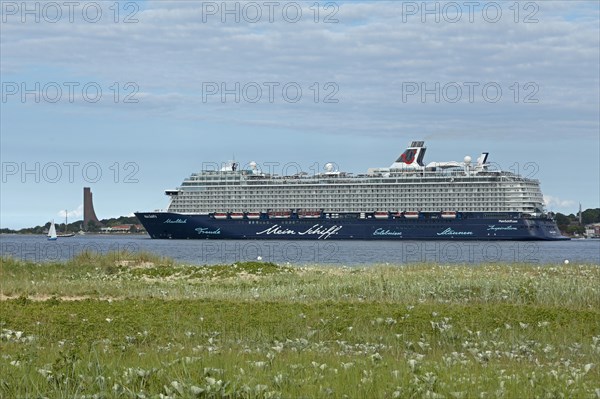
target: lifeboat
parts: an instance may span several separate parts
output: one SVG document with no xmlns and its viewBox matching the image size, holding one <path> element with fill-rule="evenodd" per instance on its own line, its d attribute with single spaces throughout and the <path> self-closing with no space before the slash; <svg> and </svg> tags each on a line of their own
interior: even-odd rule
<svg viewBox="0 0 600 399">
<path fill-rule="evenodd" d="M 218 213 L 214 213 L 214 215 L 213 215 L 215 219 L 226 219 L 228 215 L 227 213 L 220 212 Z"/>
<path fill-rule="evenodd" d="M 298 211 L 298 217 L 301 218 L 320 218 L 322 214 L 321 211 L 316 211 L 304 210 L 300 210 L 302 211 Z"/>
<path fill-rule="evenodd" d="M 268 213 L 269 218 L 282 219 L 286 219 L 291 217 L 291 211 L 272 211 Z"/>
<path fill-rule="evenodd" d="M 244 217 L 244 213 L 240 212 L 235 212 L 230 214 L 231 219 L 243 219 Z"/>
<path fill-rule="evenodd" d="M 259 219 L 260 217 L 260 212 L 248 212 L 246 216 L 247 216 L 248 219 Z"/>
<path fill-rule="evenodd" d="M 445 211 L 441 212 L 441 217 L 444 219 L 455 219 L 457 214 L 456 213 L 455 211 Z"/>
<path fill-rule="evenodd" d="M 389 212 L 383 212 L 379 211 L 381 212 L 376 212 L 374 213 L 374 217 L 377 219 L 388 219 L 389 217 Z"/>
<path fill-rule="evenodd" d="M 416 212 L 412 211 L 410 212 L 404 212 L 403 214 L 405 218 L 410 219 L 415 219 L 419 218 L 419 212 Z"/>
</svg>

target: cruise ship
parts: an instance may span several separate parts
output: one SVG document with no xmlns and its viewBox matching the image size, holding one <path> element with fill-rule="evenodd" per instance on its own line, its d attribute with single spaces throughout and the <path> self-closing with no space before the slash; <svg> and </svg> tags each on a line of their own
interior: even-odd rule
<svg viewBox="0 0 600 399">
<path fill-rule="evenodd" d="M 191 175 L 177 188 L 164 191 L 171 200 L 167 210 L 134 213 L 153 239 L 280 239 L 329 240 L 340 239 L 375 240 L 564 240 L 551 214 L 545 213 L 539 181 L 497 169 L 488 162 L 488 153 L 484 152 L 474 162 L 468 155 L 461 161 L 423 163 L 426 150 L 423 141 L 414 141 L 389 167 L 368 169 L 367 173 L 355 175 L 337 170 L 332 163 L 326 164 L 323 172 L 311 176 L 305 173 L 283 176 L 263 172 L 254 161 L 243 167 L 232 161 L 223 164 L 219 170 L 206 170 Z"/>
</svg>

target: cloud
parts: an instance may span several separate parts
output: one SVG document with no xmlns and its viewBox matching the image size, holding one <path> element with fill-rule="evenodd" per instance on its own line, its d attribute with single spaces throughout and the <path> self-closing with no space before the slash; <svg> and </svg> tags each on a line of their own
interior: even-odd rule
<svg viewBox="0 0 600 399">
<path fill-rule="evenodd" d="M 544 195 L 544 203 L 547 209 L 552 210 L 558 209 L 561 210 L 568 210 L 568 208 L 572 209 L 576 204 L 575 200 L 567 199 L 562 199 L 554 196 L 548 195 Z"/>
<path fill-rule="evenodd" d="M 82 218 L 83 216 L 83 204 L 80 204 L 76 209 L 69 211 L 67 209 L 67 217 L 73 219 Z M 56 214 L 62 218 L 65 218 L 65 210 L 61 210 Z"/>
<path fill-rule="evenodd" d="M 193 120 L 199 118 L 220 123 L 223 117 L 241 124 L 265 121 L 266 125 L 292 126 L 300 130 L 317 129 L 334 134 L 367 134 L 384 137 L 395 131 L 424 129 L 427 135 L 460 119 L 463 133 L 474 137 L 504 135 L 521 138 L 524 133 L 539 138 L 561 133 L 560 124 L 587 122 L 572 132 L 579 137 L 596 137 L 598 128 L 598 99 L 600 83 L 597 72 L 599 48 L 597 8 L 581 3 L 571 4 L 538 3 L 537 23 L 515 23 L 513 12 L 504 6 L 502 19 L 497 23 L 486 22 L 478 9 L 472 24 L 465 15 L 458 23 L 436 22 L 430 15 L 424 24 L 420 15 L 402 15 L 403 5 L 393 2 L 359 3 L 341 3 L 335 16 L 339 23 L 314 22 L 313 4 L 301 2 L 303 17 L 298 23 L 288 23 L 277 10 L 272 24 L 264 19 L 257 23 L 221 22 L 222 14 L 206 15 L 202 2 L 148 2 L 135 15 L 139 22 L 131 24 L 113 23 L 109 17 L 93 25 L 79 19 L 73 23 L 37 24 L 34 29 L 11 18 L 3 27 L 1 70 L 9 72 L 8 79 L 74 79 L 100 82 L 107 92 L 111 82 L 135 82 L 140 87 L 140 106 L 131 108 L 148 115 Z M 264 94 L 260 102 L 234 101 L 235 95 L 226 96 L 224 105 L 219 94 L 207 101 L 201 96 L 206 82 L 223 83 L 229 88 L 253 82 L 276 82 L 280 84 L 274 102 L 269 102 Z M 292 81 L 302 87 L 302 100 L 296 103 L 286 102 L 279 89 Z M 488 102 L 482 88 L 491 82 L 502 90 L 500 102 Z M 328 104 L 322 101 L 330 92 L 323 87 L 329 82 L 337 84 L 336 103 Z M 407 83 L 416 83 L 420 93 L 406 97 Z M 462 90 L 459 100 L 452 103 L 452 90 L 454 81 Z M 465 82 L 477 83 L 472 102 Z M 423 91 L 437 87 L 436 93 L 423 96 Z M 320 91 L 315 103 L 315 81 Z M 429 128 L 424 119 L 434 124 L 435 128 Z M 537 103 L 524 103 L 529 97 Z"/>
</svg>

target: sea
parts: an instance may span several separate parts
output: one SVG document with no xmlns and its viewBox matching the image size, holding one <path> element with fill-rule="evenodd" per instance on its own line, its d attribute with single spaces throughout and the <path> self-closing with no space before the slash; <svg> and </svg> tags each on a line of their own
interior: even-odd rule
<svg viewBox="0 0 600 399">
<path fill-rule="evenodd" d="M 83 251 L 104 254 L 114 251 L 137 252 L 147 252 L 174 259 L 177 264 L 203 265 L 224 264 L 256 260 L 280 264 L 301 265 L 363 266 L 387 264 L 394 265 L 428 262 L 443 264 L 477 264 L 493 262 L 511 263 L 558 264 L 568 263 L 573 264 L 591 263 L 600 265 L 600 239 L 575 239 L 567 241 L 498 242 L 444 241 L 329 241 L 325 240 L 305 241 L 281 240 L 154 240 L 145 235 L 87 235 L 61 238 L 53 242 L 41 235 L 0 235 L 0 255 L 41 263 L 65 261 Z"/>
</svg>

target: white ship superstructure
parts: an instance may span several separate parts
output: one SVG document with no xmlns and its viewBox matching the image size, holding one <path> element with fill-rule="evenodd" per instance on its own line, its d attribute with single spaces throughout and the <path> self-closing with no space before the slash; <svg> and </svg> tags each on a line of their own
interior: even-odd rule
<svg viewBox="0 0 600 399">
<path fill-rule="evenodd" d="M 271 210 L 320 210 L 326 213 L 408 212 L 412 211 L 427 212 L 453 211 L 462 212 L 492 212 L 496 213 L 515 212 L 538 216 L 544 212 L 543 199 L 538 180 L 521 177 L 510 172 L 494 170 L 487 162 L 487 153 L 483 153 L 474 164 L 468 156 L 461 162 L 432 162 L 424 167 L 422 160 L 426 149 L 421 141 L 416 141 L 388 168 L 370 169 L 367 174 L 354 176 L 350 174 L 333 170 L 331 164 L 327 165 L 324 173 L 309 177 L 304 175 L 286 176 L 274 176 L 261 173 L 252 162 L 249 169 L 239 170 L 236 163 L 229 163 L 218 171 L 207 171 L 193 174 L 182 183 L 181 187 L 165 192 L 172 198 L 167 211 L 188 214 L 208 214 L 218 212 L 267 212 Z"/>
</svg>

